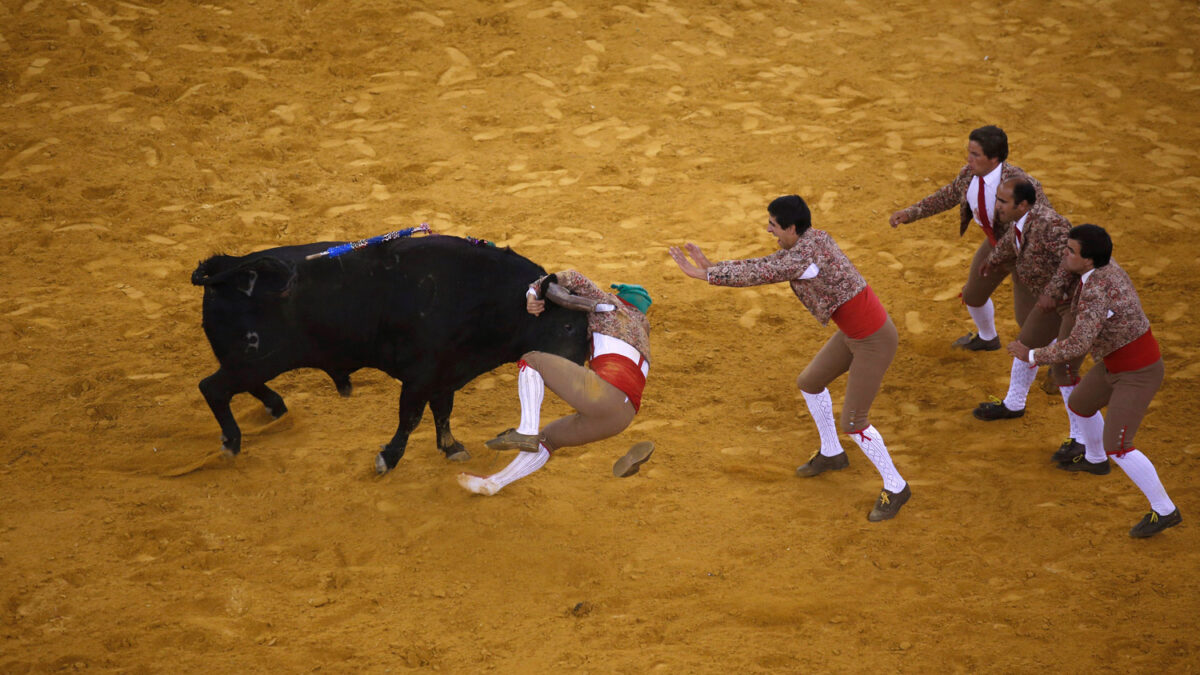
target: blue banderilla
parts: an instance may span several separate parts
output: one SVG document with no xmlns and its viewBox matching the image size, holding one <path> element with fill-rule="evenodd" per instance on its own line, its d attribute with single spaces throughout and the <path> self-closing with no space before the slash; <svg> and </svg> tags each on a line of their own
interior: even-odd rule
<svg viewBox="0 0 1200 675">
<path fill-rule="evenodd" d="M 393 240 L 410 236 L 419 232 L 429 233 L 431 231 L 428 223 L 423 223 L 419 226 L 397 231 L 332 247 L 323 251 L 306 256 L 306 261 L 324 257 L 334 258 L 349 252 L 376 245 Z"/>
</svg>

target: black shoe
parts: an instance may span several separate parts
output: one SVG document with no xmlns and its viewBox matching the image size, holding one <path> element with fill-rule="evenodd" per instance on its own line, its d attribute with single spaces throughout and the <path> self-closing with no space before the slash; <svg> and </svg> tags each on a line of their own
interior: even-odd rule
<svg viewBox="0 0 1200 675">
<path fill-rule="evenodd" d="M 1066 462 L 1070 462 L 1077 457 L 1084 455 L 1086 448 L 1084 445 L 1078 442 L 1073 438 L 1069 438 L 1063 442 L 1051 457 L 1052 462 L 1061 463 Z"/>
<path fill-rule="evenodd" d="M 1022 417 L 1025 413 L 1024 408 L 1017 410 L 1011 410 L 1007 408 L 1001 400 L 993 398 L 993 400 L 987 402 L 981 403 L 974 409 L 973 414 L 975 418 L 986 421 L 990 421 L 1004 419 L 1010 419 Z"/>
<path fill-rule="evenodd" d="M 1168 528 L 1179 524 L 1182 519 L 1179 509 L 1177 508 L 1170 514 L 1161 516 L 1153 510 L 1144 517 L 1141 521 L 1130 530 L 1129 535 L 1135 538 L 1144 538 L 1152 536 Z"/>
<path fill-rule="evenodd" d="M 1111 471 L 1111 463 L 1107 457 L 1100 463 L 1093 463 L 1087 460 L 1085 455 L 1081 454 L 1068 461 L 1060 462 L 1058 468 L 1064 470 L 1074 472 L 1085 472 L 1097 475 L 1108 475 Z"/>
<path fill-rule="evenodd" d="M 838 455 L 830 456 L 825 456 L 818 451 L 807 463 L 797 468 L 795 474 L 799 477 L 810 477 L 815 476 L 827 471 L 834 471 L 841 470 L 848 467 L 848 456 L 844 451 Z"/>
<path fill-rule="evenodd" d="M 999 350 L 1001 346 L 999 336 L 989 340 L 981 339 L 976 332 L 969 332 L 968 334 L 956 340 L 952 343 L 952 348 L 962 349 L 970 351 L 992 351 Z"/>
<path fill-rule="evenodd" d="M 653 442 L 639 442 L 631 447 L 629 451 L 614 464 L 612 471 L 614 476 L 622 478 L 631 476 L 635 474 L 640 470 L 640 466 L 649 459 L 655 448 Z"/>
<path fill-rule="evenodd" d="M 887 520 L 896 516 L 902 506 L 911 498 L 911 488 L 908 484 L 898 493 L 893 493 L 882 489 L 874 507 L 867 517 L 870 522 L 877 522 Z"/>
</svg>

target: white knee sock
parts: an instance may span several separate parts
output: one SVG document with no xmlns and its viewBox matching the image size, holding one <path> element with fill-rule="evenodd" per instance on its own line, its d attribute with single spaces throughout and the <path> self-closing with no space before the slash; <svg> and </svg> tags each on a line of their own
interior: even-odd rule
<svg viewBox="0 0 1200 675">
<path fill-rule="evenodd" d="M 519 364 L 518 385 L 518 391 L 521 407 L 521 420 L 516 432 L 527 435 L 538 435 L 540 428 L 540 410 L 544 396 L 544 381 L 539 372 L 523 361 Z"/>
<path fill-rule="evenodd" d="M 835 420 L 833 414 L 831 396 L 827 388 L 818 394 L 812 394 L 801 390 L 811 416 L 816 424 L 821 444 L 820 453 L 825 456 L 834 456 L 844 452 L 838 439 Z"/>
<path fill-rule="evenodd" d="M 1104 422 L 1101 412 L 1097 412 L 1089 417 L 1077 416 L 1079 426 L 1082 437 L 1082 441 L 1086 447 L 1085 452 L 1085 459 L 1092 463 L 1103 463 L 1107 457 L 1103 444 Z"/>
<path fill-rule="evenodd" d="M 885 489 L 893 493 L 897 493 L 904 489 L 906 483 L 895 468 L 881 436 L 872 424 L 859 432 L 854 432 L 849 434 L 855 442 L 875 466 L 883 479 Z"/>
<path fill-rule="evenodd" d="M 994 316 L 994 306 L 990 298 L 989 298 L 984 305 L 978 307 L 966 306 L 968 311 L 976 326 L 978 335 L 981 339 L 988 340 L 996 338 L 998 334 L 995 327 Z"/>
<path fill-rule="evenodd" d="M 1060 386 L 1059 389 L 1067 414 L 1069 423 L 1069 433 L 1071 438 L 1082 444 L 1085 444 L 1079 424 L 1079 416 L 1074 413 L 1070 408 L 1068 404 L 1069 398 L 1075 387 L 1073 384 L 1066 386 Z"/>
<path fill-rule="evenodd" d="M 1014 357 L 1010 372 L 1010 383 L 1008 391 L 1003 403 L 1008 410 L 1020 410 L 1024 409 L 1029 390 L 1038 373 L 1038 367 Z"/>
<path fill-rule="evenodd" d="M 544 444 L 540 444 L 537 452 L 519 452 L 510 464 L 499 472 L 488 477 L 492 481 L 496 483 L 498 490 L 519 479 L 528 476 L 542 467 L 550 459 L 550 454 Z"/>
<path fill-rule="evenodd" d="M 1152 463 L 1143 453 L 1135 449 L 1121 456 L 1113 456 L 1114 461 L 1142 491 L 1149 501 L 1153 510 L 1161 516 L 1166 516 L 1173 512 L 1176 508 L 1162 484 Z"/>
</svg>

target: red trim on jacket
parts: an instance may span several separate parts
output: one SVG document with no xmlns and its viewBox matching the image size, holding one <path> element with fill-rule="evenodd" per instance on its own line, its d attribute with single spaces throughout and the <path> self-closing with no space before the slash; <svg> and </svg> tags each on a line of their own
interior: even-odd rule
<svg viewBox="0 0 1200 675">
<path fill-rule="evenodd" d="M 842 332 L 852 339 L 863 339 L 875 333 L 886 321 L 888 317 L 887 312 L 868 284 L 864 289 L 852 298 L 841 305 L 832 313 L 831 318 Z"/>
<path fill-rule="evenodd" d="M 589 367 L 602 379 L 615 387 L 627 396 L 635 409 L 635 413 L 640 411 L 641 400 L 646 381 L 646 378 L 640 367 L 640 363 L 636 363 L 624 356 L 612 353 L 595 356 L 589 362 Z M 644 358 L 640 358 L 638 362 L 644 362 Z"/>
<path fill-rule="evenodd" d="M 1131 342 L 1105 356 L 1103 362 L 1107 370 L 1111 373 L 1126 372 L 1140 369 L 1149 366 L 1161 359 L 1161 353 L 1158 344 L 1150 329 Z"/>
</svg>

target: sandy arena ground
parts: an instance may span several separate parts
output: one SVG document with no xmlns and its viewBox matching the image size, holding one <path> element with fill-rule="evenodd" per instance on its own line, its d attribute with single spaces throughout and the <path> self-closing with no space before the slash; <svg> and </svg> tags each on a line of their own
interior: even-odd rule
<svg viewBox="0 0 1200 675">
<path fill-rule="evenodd" d="M 442 1 L 0 0 L 0 672 L 480 672 L 1199 672 L 1200 452 L 1194 426 L 1200 379 L 1194 298 L 1200 215 L 1200 16 L 1195 2 L 1147 0 L 1041 2 L 668 0 L 614 4 L 576 0 Z M 461 390 L 452 422 L 475 458 L 453 465 L 436 450 L 428 414 L 396 471 L 377 478 L 372 458 L 394 431 L 399 384 L 373 370 L 355 374 L 355 396 L 342 400 L 322 373 L 296 371 L 274 381 L 292 411 L 276 422 L 248 395 L 234 399 L 245 448 L 236 461 L 219 458 L 219 430 L 195 385 L 217 366 L 200 327 L 201 291 L 188 282 L 196 263 L 214 253 L 379 234 L 427 221 L 439 232 L 496 240 L 554 270 L 572 266 L 600 282 L 641 282 L 653 292 L 654 362 L 642 414 L 622 437 L 561 453 L 540 472 L 490 499 L 464 493 L 453 480 L 457 471 L 494 472 L 509 460 L 482 442 L 516 421 L 515 367 L 508 364 Z M 947 348 L 970 324 L 956 297 L 980 231 L 958 238 L 956 211 L 893 230 L 886 217 L 950 180 L 964 163 L 967 132 L 990 122 L 1009 131 L 1013 161 L 1039 178 L 1064 216 L 1109 227 L 1160 340 L 1169 374 L 1138 439 L 1185 515 L 1183 525 L 1144 542 L 1125 534 L 1149 506 L 1121 471 L 1102 477 L 1063 474 L 1047 461 L 1066 431 L 1061 400 L 1034 389 L 1024 419 L 983 424 L 969 414 L 978 401 L 1004 393 L 1010 361 L 1003 351 L 969 356 Z M 768 254 L 765 203 L 789 191 L 801 194 L 877 291 L 901 332 L 901 347 L 872 413 L 915 496 L 893 522 L 867 523 L 880 478 L 849 440 L 850 469 L 806 481 L 792 475 L 818 441 L 793 379 L 828 336 L 784 286 L 711 289 L 680 274 L 666 247 L 694 240 L 717 259 Z M 608 469 L 632 442 L 649 439 L 659 450 L 638 476 L 619 481 Z M 1016 337 L 1008 282 L 996 296 L 1003 339 Z M 567 411 L 551 394 L 544 415 Z"/>
</svg>

